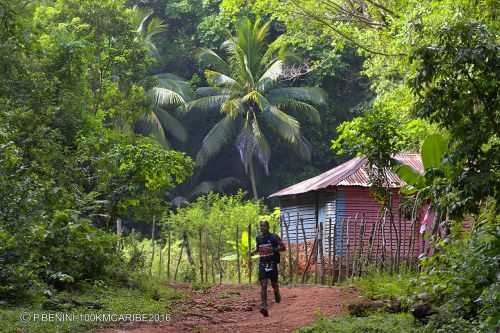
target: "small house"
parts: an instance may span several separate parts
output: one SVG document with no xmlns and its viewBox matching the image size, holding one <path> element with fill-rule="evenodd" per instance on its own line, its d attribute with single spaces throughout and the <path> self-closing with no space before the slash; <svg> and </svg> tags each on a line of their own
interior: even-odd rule
<svg viewBox="0 0 500 333">
<path fill-rule="evenodd" d="M 381 208 L 381 204 L 376 201 L 371 192 L 367 157 L 356 157 L 319 175 L 283 189 L 269 196 L 279 198 L 281 213 L 281 237 L 287 242 L 298 248 L 305 240 L 310 250 L 315 248 L 314 241 L 319 243 L 320 258 L 349 256 L 364 255 L 373 260 L 384 257 L 402 259 L 416 258 L 423 250 L 423 241 L 419 231 L 421 216 L 405 213 L 400 206 L 401 201 L 400 188 L 406 184 L 396 174 L 389 170 L 386 171 L 392 201 L 390 210 Z M 423 173 L 423 165 L 419 154 L 403 153 L 393 157 L 400 163 L 408 165 Z"/>
</svg>

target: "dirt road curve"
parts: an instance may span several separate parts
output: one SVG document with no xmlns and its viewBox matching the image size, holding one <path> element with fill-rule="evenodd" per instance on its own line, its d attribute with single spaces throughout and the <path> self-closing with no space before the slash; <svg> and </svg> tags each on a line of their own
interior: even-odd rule
<svg viewBox="0 0 500 333">
<path fill-rule="evenodd" d="M 151 324 L 131 324 L 116 328 L 99 330 L 94 333 L 166 333 L 189 332 L 216 332 L 247 333 L 290 332 L 299 327 L 305 326 L 315 320 L 315 314 L 319 311 L 325 315 L 333 315 L 343 313 L 348 304 L 355 302 L 359 299 L 355 291 L 349 291 L 326 287 L 312 286 L 303 286 L 290 288 L 282 287 L 282 300 L 281 304 L 275 304 L 271 289 L 269 293 L 269 317 L 265 318 L 259 313 L 259 290 L 256 285 L 234 286 L 224 285 L 214 287 L 204 292 L 192 292 L 185 286 L 174 286 L 187 292 L 189 297 L 185 299 L 172 302 L 170 306 L 172 310 L 171 321 Z"/>
</svg>

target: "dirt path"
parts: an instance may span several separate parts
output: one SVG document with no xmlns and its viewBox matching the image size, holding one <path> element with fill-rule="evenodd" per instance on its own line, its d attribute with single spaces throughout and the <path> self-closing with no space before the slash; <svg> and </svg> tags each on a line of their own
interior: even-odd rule
<svg viewBox="0 0 500 333">
<path fill-rule="evenodd" d="M 186 299 L 174 301 L 169 305 L 172 310 L 170 321 L 143 325 L 133 324 L 127 325 L 117 328 L 99 330 L 95 333 L 166 333 L 189 332 L 216 332 L 247 333 L 290 332 L 297 328 L 304 326 L 315 320 L 315 314 L 319 311 L 325 315 L 333 315 L 343 313 L 347 305 L 359 300 L 357 293 L 353 290 L 342 290 L 333 287 L 309 286 L 304 286 L 289 288 L 281 287 L 282 299 L 281 304 L 275 304 L 272 289 L 268 291 L 269 317 L 265 318 L 259 313 L 259 288 L 255 285 L 246 285 L 240 286 L 228 285 L 216 286 L 204 292 L 193 292 L 186 286 L 176 286 L 189 294 Z"/>
</svg>

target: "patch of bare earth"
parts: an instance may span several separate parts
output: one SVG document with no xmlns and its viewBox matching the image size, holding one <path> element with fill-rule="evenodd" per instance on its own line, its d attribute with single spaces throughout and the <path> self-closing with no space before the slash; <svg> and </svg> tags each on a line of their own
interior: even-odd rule
<svg viewBox="0 0 500 333">
<path fill-rule="evenodd" d="M 268 290 L 269 317 L 264 317 L 259 313 L 260 297 L 260 290 L 258 285 L 227 285 L 215 286 L 204 292 L 196 292 L 191 290 L 186 286 L 174 285 L 188 293 L 188 297 L 182 300 L 172 301 L 169 305 L 171 312 L 171 321 L 146 324 L 134 323 L 123 325 L 119 328 L 111 328 L 95 331 L 95 333 L 162 333 L 193 332 L 216 332 L 247 333 L 290 332 L 297 328 L 307 325 L 315 320 L 317 312 L 329 316 L 340 314 L 346 311 L 348 305 L 359 301 L 359 297 L 355 290 L 343 290 L 333 287 L 311 286 L 281 287 L 282 301 L 278 304 L 274 303 L 272 289 Z"/>
</svg>

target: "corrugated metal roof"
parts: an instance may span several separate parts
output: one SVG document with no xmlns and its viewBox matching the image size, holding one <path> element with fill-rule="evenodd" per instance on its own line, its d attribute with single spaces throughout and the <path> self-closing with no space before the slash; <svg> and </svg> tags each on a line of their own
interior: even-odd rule
<svg viewBox="0 0 500 333">
<path fill-rule="evenodd" d="M 300 194 L 325 188 L 331 186 L 355 186 L 370 187 L 370 181 L 367 168 L 367 159 L 364 157 L 356 157 L 338 166 L 319 175 L 283 189 L 269 196 L 272 197 Z M 402 153 L 392 157 L 399 162 L 410 166 L 423 174 L 424 168 L 419 154 Z M 392 171 L 388 170 L 386 172 L 389 183 L 389 187 L 394 188 L 401 188 L 405 183 Z"/>
</svg>

